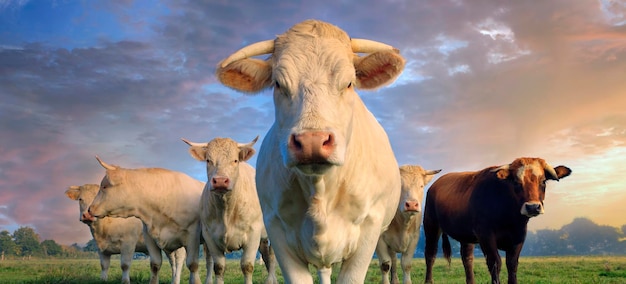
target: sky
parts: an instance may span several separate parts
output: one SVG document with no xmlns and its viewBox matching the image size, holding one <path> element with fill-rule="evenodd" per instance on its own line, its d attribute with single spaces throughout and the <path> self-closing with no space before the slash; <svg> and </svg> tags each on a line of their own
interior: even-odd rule
<svg viewBox="0 0 626 284">
<path fill-rule="evenodd" d="M 94 157 L 126 168 L 159 167 L 184 172 L 198 179 L 207 180 L 204 165 L 190 157 L 181 137 L 198 143 L 225 136 L 246 144 L 258 135 L 261 141 L 275 118 L 270 90 L 253 96 L 239 93 L 221 85 L 214 75 L 216 63 L 247 44 L 274 38 L 296 23 L 308 19 L 318 19 L 337 25 L 352 37 L 378 40 L 398 48 L 407 61 L 404 72 L 393 84 L 375 91 L 356 90 L 386 130 L 399 163 L 443 170 L 436 178 L 447 172 L 477 170 L 490 166 L 508 164 L 518 157 L 541 157 L 553 166 L 564 165 L 572 169 L 572 176 L 548 183 L 544 214 L 529 221 L 529 230 L 558 229 L 581 216 L 598 224 L 620 227 L 626 223 L 626 176 L 620 172 L 626 164 L 626 0 L 483 1 L 453 0 L 429 1 L 396 0 L 268 1 L 71 1 L 0 0 L 0 229 L 12 232 L 21 226 L 33 227 L 42 240 L 52 239 L 61 244 L 84 244 L 92 238 L 86 225 L 79 222 L 78 204 L 63 194 L 70 185 L 99 184 L 105 172 Z"/>
</svg>

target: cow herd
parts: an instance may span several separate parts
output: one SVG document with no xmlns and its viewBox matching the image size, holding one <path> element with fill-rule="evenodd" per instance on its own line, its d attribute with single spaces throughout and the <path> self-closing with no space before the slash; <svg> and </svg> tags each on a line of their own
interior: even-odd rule
<svg viewBox="0 0 626 284">
<path fill-rule="evenodd" d="M 123 282 L 130 283 L 128 271 L 133 251 L 146 252 L 150 255 L 151 283 L 157 283 L 164 251 L 172 265 L 172 283 L 179 283 L 184 259 L 190 274 L 190 283 L 199 283 L 199 250 L 202 245 L 206 259 L 207 283 L 224 283 L 225 253 L 242 250 L 240 265 L 246 283 L 251 283 L 255 257 L 259 251 L 267 269 L 266 283 L 278 283 L 275 270 L 278 263 L 285 283 L 313 283 L 310 266 L 317 271 L 320 283 L 331 283 L 331 270 L 337 265 L 336 283 L 364 283 L 371 258 L 376 252 L 382 275 L 381 283 L 399 283 L 395 258 L 400 253 L 404 284 L 411 283 L 410 274 L 424 212 L 426 283 L 433 283 L 432 269 L 441 236 L 444 255 L 449 260 L 451 252 L 448 236 L 460 242 L 467 283 L 473 283 L 473 245 L 479 242 L 494 284 L 498 283 L 501 264 L 498 250 L 505 250 L 509 283 L 516 283 L 517 261 L 525 238 L 528 219 L 543 213 L 546 180 L 559 180 L 572 172 L 565 166 L 552 167 L 541 158 L 519 158 L 508 164 L 474 172 L 448 173 L 436 180 L 428 191 L 423 205 L 424 188 L 441 170 L 426 170 L 416 165 L 399 166 L 385 131 L 355 92 L 355 88 L 374 89 L 393 82 L 403 70 L 405 62 L 397 49 L 375 41 L 352 38 L 336 26 L 316 20 L 308 20 L 295 25 L 275 39 L 254 43 L 239 50 L 217 64 L 216 76 L 226 86 L 250 95 L 272 87 L 276 118 L 261 143 L 255 168 L 246 162 L 256 153 L 253 147 L 259 137 L 248 143 L 240 143 L 228 138 L 216 138 L 203 144 L 185 140 L 191 157 L 206 164 L 207 182 L 196 180 L 183 173 L 157 168 L 126 169 L 97 159 L 106 172 L 99 186 L 89 184 L 69 187 L 65 195 L 80 203 L 80 220 L 88 225 L 100 251 L 102 278 L 106 279 L 111 254 L 121 254 Z M 260 55 L 270 55 L 264 60 L 253 58 Z"/>
</svg>

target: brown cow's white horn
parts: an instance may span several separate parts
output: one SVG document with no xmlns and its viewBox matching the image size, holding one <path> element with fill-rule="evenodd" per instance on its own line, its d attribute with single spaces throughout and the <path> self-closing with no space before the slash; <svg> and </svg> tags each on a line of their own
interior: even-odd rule
<svg viewBox="0 0 626 284">
<path fill-rule="evenodd" d="M 203 147 L 207 146 L 208 143 L 198 143 L 189 141 L 183 138 L 181 138 L 181 140 L 190 146 L 195 147 Z"/>
<path fill-rule="evenodd" d="M 545 163 L 544 167 L 545 171 L 551 175 L 556 181 L 559 181 L 559 178 L 554 168 L 546 163 Z"/>
<path fill-rule="evenodd" d="M 108 170 L 114 170 L 117 169 L 113 166 L 108 164 L 103 161 L 96 155 L 95 157 L 102 167 Z"/>
<path fill-rule="evenodd" d="M 355 38 L 351 40 L 351 45 L 353 53 L 372 53 L 377 51 L 388 50 L 392 50 L 399 54 L 399 50 L 389 45 L 380 42 L 364 39 L 359 39 Z"/>
<path fill-rule="evenodd" d="M 238 147 L 240 148 L 245 147 L 251 147 L 258 141 L 259 137 L 260 136 L 256 136 L 256 138 L 254 138 L 251 142 L 247 143 L 238 143 Z"/>
<path fill-rule="evenodd" d="M 225 67 L 229 64 L 233 62 L 238 60 L 255 56 L 260 55 L 272 53 L 274 49 L 274 39 L 270 40 L 267 40 L 255 43 L 242 48 L 232 54 L 220 63 L 221 68 Z"/>
</svg>

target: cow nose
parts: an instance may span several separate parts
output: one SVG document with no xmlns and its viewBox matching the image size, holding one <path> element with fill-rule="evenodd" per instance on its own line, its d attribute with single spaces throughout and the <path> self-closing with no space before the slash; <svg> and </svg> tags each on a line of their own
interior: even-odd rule
<svg viewBox="0 0 626 284">
<path fill-rule="evenodd" d="M 83 212 L 82 216 L 81 217 L 81 221 L 84 222 L 91 222 L 95 221 L 95 218 L 91 213 L 89 208 L 87 211 Z"/>
<path fill-rule="evenodd" d="M 405 211 L 418 212 L 420 211 L 420 207 L 419 202 L 415 201 L 406 201 L 405 204 L 404 209 L 405 207 Z"/>
<path fill-rule="evenodd" d="M 229 178 L 225 177 L 213 177 L 211 180 L 212 187 L 215 189 L 216 188 L 228 188 L 230 183 Z"/>
<path fill-rule="evenodd" d="M 543 213 L 542 207 L 540 203 L 526 203 L 525 206 L 526 212 L 527 212 L 529 216 L 536 216 L 542 213 Z"/>
<path fill-rule="evenodd" d="M 326 163 L 336 148 L 335 137 L 331 132 L 321 131 L 309 131 L 297 134 L 292 134 L 288 143 L 288 148 L 291 153 L 300 164 Z"/>
</svg>

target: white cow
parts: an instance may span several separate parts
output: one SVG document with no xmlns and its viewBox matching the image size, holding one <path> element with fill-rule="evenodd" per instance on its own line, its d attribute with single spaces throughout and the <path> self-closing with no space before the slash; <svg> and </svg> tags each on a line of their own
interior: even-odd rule
<svg viewBox="0 0 626 284">
<path fill-rule="evenodd" d="M 144 236 L 143 223 L 137 218 L 112 218 L 108 217 L 100 218 L 94 218 L 85 213 L 99 191 L 99 185 L 95 184 L 85 184 L 81 186 L 70 186 L 64 193 L 71 199 L 79 202 L 79 220 L 87 225 L 97 245 L 100 259 L 101 269 L 101 279 L 107 282 L 111 255 L 117 254 L 121 254 L 122 283 L 130 283 L 130 277 L 129 272 L 134 252 L 138 252 L 149 254 L 148 249 L 144 241 Z M 172 270 L 172 275 L 178 275 L 182 270 L 183 260 L 186 254 L 184 247 L 173 252 L 168 255 Z"/>
<path fill-rule="evenodd" d="M 206 163 L 207 176 L 208 180 L 203 191 L 201 201 L 201 210 L 202 234 L 214 261 L 214 268 L 216 283 L 224 284 L 225 260 L 225 253 L 238 250 L 244 250 L 239 263 L 246 283 L 252 284 L 252 276 L 257 251 L 262 240 L 267 244 L 267 235 L 263 222 L 262 213 L 257 194 L 254 168 L 246 162 L 254 155 L 255 151 L 252 147 L 257 141 L 258 137 L 248 144 L 241 144 L 229 138 L 216 138 L 206 143 L 196 143 L 181 139 L 190 146 L 189 153 L 195 159 Z M 274 257 L 268 245 L 264 245 L 260 250 L 269 274 L 265 283 L 277 283 Z"/>
<path fill-rule="evenodd" d="M 386 133 L 375 117 L 370 113 L 356 92 L 355 88 L 373 89 L 393 81 L 403 70 L 405 61 L 392 46 L 365 40 L 351 39 L 344 31 L 330 24 L 314 20 L 307 20 L 294 26 L 275 39 L 253 44 L 234 53 L 219 64 L 216 75 L 224 85 L 246 93 L 254 93 L 273 86 L 274 92 L 275 120 L 261 146 L 258 157 L 256 181 L 266 228 L 286 283 L 313 283 L 308 264 L 317 268 L 321 283 L 330 283 L 331 266 L 335 263 L 342 263 L 337 279 L 338 283 L 363 283 L 380 234 L 385 230 L 393 218 L 400 194 L 401 182 L 397 163 Z M 249 57 L 269 53 L 270 57 L 266 61 Z M 355 53 L 369 53 L 361 58 Z"/>
<path fill-rule="evenodd" d="M 396 263 L 397 253 L 401 253 L 401 264 L 403 271 L 403 284 L 411 284 L 411 270 L 413 258 L 419 238 L 422 217 L 421 210 L 424 193 L 424 188 L 440 170 L 424 170 L 421 166 L 415 165 L 404 165 L 400 167 L 400 171 L 402 182 L 402 192 L 396 213 L 387 231 L 383 232 L 380 238 L 376 249 L 382 276 L 382 283 L 386 284 L 390 283 L 389 272 L 391 272 L 391 283 L 397 284 L 399 282 Z"/>
<path fill-rule="evenodd" d="M 95 217 L 138 217 L 146 227 L 148 237 L 146 241 L 150 254 L 151 277 L 149 282 L 154 284 L 158 283 L 158 272 L 162 264 L 162 260 L 159 248 L 168 253 L 183 247 L 187 251 L 186 262 L 187 266 L 190 271 L 190 283 L 200 283 L 198 268 L 198 258 L 201 235 L 201 224 L 199 219 L 200 205 L 200 198 L 204 186 L 203 182 L 194 179 L 184 173 L 158 168 L 149 168 L 127 169 L 117 166 L 109 165 L 96 157 L 101 166 L 106 169 L 106 174 L 102 180 L 99 191 L 88 210 L 88 214 Z M 211 276 L 212 261 L 209 254 L 205 252 L 207 259 L 207 277 Z M 179 272 L 171 282 L 179 282 L 181 276 Z"/>
</svg>

